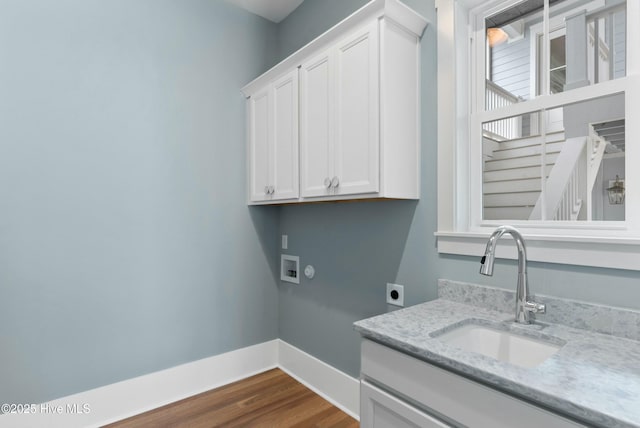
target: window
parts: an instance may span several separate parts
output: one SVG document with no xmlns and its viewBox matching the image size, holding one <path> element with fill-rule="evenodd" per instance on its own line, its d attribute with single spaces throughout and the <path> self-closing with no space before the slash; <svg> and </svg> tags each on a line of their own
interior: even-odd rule
<svg viewBox="0 0 640 428">
<path fill-rule="evenodd" d="M 625 46 L 637 46 L 640 41 L 640 29 L 625 24 L 640 20 L 640 6 L 637 1 L 571 0 L 502 0 L 490 2 L 474 0 L 436 1 L 438 12 L 438 248 L 440 252 L 473 255 L 481 254 L 487 236 L 497 225 L 510 224 L 520 228 L 527 238 L 531 260 L 640 270 L 640 172 L 626 166 L 640 163 L 640 53 Z M 610 204 L 607 192 L 617 177 L 625 181 L 625 204 Z"/>
<path fill-rule="evenodd" d="M 549 72 L 545 74 L 542 67 L 542 61 L 538 61 L 538 76 L 547 76 L 550 81 L 550 94 L 562 93 L 566 84 L 566 71 L 567 67 L 566 60 L 566 40 L 565 31 L 561 30 L 550 33 L 550 67 Z M 542 46 L 543 38 L 542 35 L 537 38 L 537 51 L 540 56 L 542 55 Z M 537 95 L 542 95 L 542 89 L 545 85 L 545 81 L 541 79 L 538 82 L 538 88 Z"/>
</svg>

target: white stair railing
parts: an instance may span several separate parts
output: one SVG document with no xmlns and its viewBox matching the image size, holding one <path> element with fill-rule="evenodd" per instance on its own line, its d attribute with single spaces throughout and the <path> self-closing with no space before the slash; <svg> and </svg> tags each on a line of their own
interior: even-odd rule
<svg viewBox="0 0 640 428">
<path fill-rule="evenodd" d="M 611 43 L 607 43 L 607 39 L 611 39 L 613 33 L 614 15 L 626 13 L 626 0 L 609 0 L 605 6 L 591 11 L 583 10 L 579 12 L 565 17 L 566 37 L 566 51 L 572 54 L 567 56 L 565 90 L 572 89 L 614 79 L 614 65 L 617 60 L 615 51 L 612 47 Z"/>
<path fill-rule="evenodd" d="M 491 122 L 483 124 L 483 130 L 498 137 L 503 140 L 509 140 L 522 137 L 522 131 L 521 116 L 514 117 Z M 485 103 L 485 108 L 488 111 L 504 107 L 517 103 L 521 100 L 515 95 L 489 80 L 486 80 Z"/>
<path fill-rule="evenodd" d="M 580 211 L 580 207 L 586 196 L 586 179 L 587 137 L 574 137 L 566 140 L 545 183 L 543 191 L 538 199 L 529 219 L 534 220 L 571 220 L 570 212 L 574 212 L 578 206 L 578 211 L 575 215 L 576 219 Z"/>
<path fill-rule="evenodd" d="M 574 167 L 565 188 L 553 219 L 556 220 L 578 220 L 582 205 L 586 201 L 586 211 L 582 217 L 587 220 L 591 220 L 592 210 L 592 192 L 604 154 L 607 142 L 595 132 L 593 126 L 589 126 L 589 135 L 586 142 L 585 151 L 581 153 L 580 158 L 586 159 L 586 163 L 578 161 Z"/>
<path fill-rule="evenodd" d="M 567 139 L 546 182 L 545 190 L 540 196 L 530 216 L 530 220 L 555 220 L 562 221 L 591 220 L 592 204 L 592 192 L 604 154 L 607 142 L 595 132 L 594 128 L 589 126 L 589 136 Z"/>
<path fill-rule="evenodd" d="M 588 189 L 592 189 L 595 183 L 602 159 L 604 155 L 607 143 L 604 139 L 597 134 L 594 128 L 590 124 L 589 129 L 589 134 L 587 142 L 589 151 L 588 164 L 589 165 L 588 172 Z"/>
<path fill-rule="evenodd" d="M 589 127 L 589 135 L 587 138 L 587 155 L 588 153 L 587 164 L 586 186 L 587 192 L 586 198 L 587 204 L 587 220 L 592 220 L 592 191 L 595 184 L 601 163 L 603 159 L 607 142 L 603 138 L 598 135 L 591 124 Z"/>
<path fill-rule="evenodd" d="M 583 203 L 585 184 L 585 173 L 584 163 L 578 161 L 571 172 L 568 182 L 562 194 L 560 201 L 553 217 L 553 220 L 567 221 L 570 220 L 574 221 L 578 219 Z M 585 154 L 584 149 L 581 155 Z"/>
<path fill-rule="evenodd" d="M 608 21 L 604 18 L 596 17 L 587 23 L 588 43 L 587 57 L 588 71 L 588 78 L 593 84 L 611 80 L 612 76 L 612 70 L 611 51 L 610 46 L 604 41 L 604 32 Z"/>
</svg>

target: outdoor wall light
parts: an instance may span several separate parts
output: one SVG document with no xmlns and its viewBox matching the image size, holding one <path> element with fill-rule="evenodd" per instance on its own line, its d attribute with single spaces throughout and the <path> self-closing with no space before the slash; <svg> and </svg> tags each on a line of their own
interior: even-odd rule
<svg viewBox="0 0 640 428">
<path fill-rule="evenodd" d="M 619 176 L 617 174 L 614 182 L 610 187 L 606 189 L 608 193 L 609 203 L 612 205 L 616 205 L 623 204 L 625 200 L 625 189 L 624 180 L 620 180 Z"/>
</svg>

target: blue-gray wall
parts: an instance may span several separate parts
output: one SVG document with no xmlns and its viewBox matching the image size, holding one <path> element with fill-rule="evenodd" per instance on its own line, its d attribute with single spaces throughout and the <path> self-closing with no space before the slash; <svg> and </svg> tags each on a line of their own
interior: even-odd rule
<svg viewBox="0 0 640 428">
<path fill-rule="evenodd" d="M 318 36 L 367 3 L 369 0 L 305 0 L 302 4 L 282 21 L 278 25 L 278 51 L 279 55 L 278 60 L 282 60 Z"/>
<path fill-rule="evenodd" d="M 354 376 L 359 373 L 359 338 L 352 328 L 352 322 L 365 317 L 382 313 L 392 309 L 385 304 L 385 289 L 387 281 L 405 285 L 405 301 L 408 306 L 437 297 L 436 280 L 442 278 L 480 283 L 515 289 L 517 267 L 512 261 L 497 261 L 494 278 L 478 275 L 479 264 L 477 258 L 437 254 L 434 233 L 436 229 L 436 162 L 437 130 L 436 87 L 436 17 L 433 0 L 406 0 L 406 3 L 431 21 L 422 40 L 422 169 L 420 201 L 398 201 L 325 204 L 281 207 L 280 232 L 289 236 L 289 249 L 286 253 L 300 256 L 301 265 L 313 264 L 317 274 L 311 281 L 302 276 L 300 285 L 279 284 L 279 334 L 282 339 Z M 529 270 L 530 284 L 533 292 L 621 306 L 640 308 L 640 272 L 533 263 Z M 307 0 L 279 26 L 281 59 L 339 21 L 366 1 Z"/>
<path fill-rule="evenodd" d="M 268 68 L 276 59 L 277 28 L 274 24 L 217 0 L 2 0 L 0 18 L 0 402 L 40 402 L 276 338 L 277 334 L 277 285 L 274 279 L 277 209 L 248 209 L 245 202 L 245 102 L 239 88 Z"/>
</svg>

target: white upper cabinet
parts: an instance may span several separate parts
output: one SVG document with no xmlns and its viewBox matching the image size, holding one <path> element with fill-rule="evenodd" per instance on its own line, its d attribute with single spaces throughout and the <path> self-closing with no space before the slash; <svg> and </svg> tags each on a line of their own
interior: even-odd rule
<svg viewBox="0 0 640 428">
<path fill-rule="evenodd" d="M 301 91 L 301 132 L 300 137 L 302 173 L 301 182 L 301 194 L 302 198 L 369 193 L 377 193 L 379 189 L 379 141 L 378 137 L 379 111 L 377 21 L 342 40 L 334 47 L 302 64 L 300 71 Z"/>
<path fill-rule="evenodd" d="M 334 170 L 333 141 L 335 118 L 333 106 L 334 102 L 333 56 L 330 51 L 325 51 L 301 65 L 300 72 L 300 140 L 305 142 L 300 146 L 301 172 L 301 193 L 303 197 L 314 197 L 331 195 L 330 181 Z"/>
<path fill-rule="evenodd" d="M 420 170 L 419 105 L 419 42 L 427 21 L 398 0 L 374 0 L 242 89 L 249 102 L 249 204 L 261 204 L 356 199 L 418 199 Z"/>
<path fill-rule="evenodd" d="M 256 201 L 266 200 L 270 197 L 269 178 L 269 142 L 270 136 L 269 111 L 269 91 L 268 88 L 249 98 L 249 118 L 250 146 L 249 150 L 250 168 L 250 201 Z"/>
<path fill-rule="evenodd" d="M 296 69 L 269 85 L 249 99 L 249 181 L 250 185 L 249 194 L 249 202 L 271 202 L 295 199 L 299 197 L 298 162 L 298 74 Z"/>
<path fill-rule="evenodd" d="M 269 165 L 273 165 L 271 172 L 271 180 L 273 184 L 272 200 L 281 200 L 297 198 L 299 194 L 298 165 L 298 128 L 299 124 L 298 117 L 298 74 L 296 69 L 273 84 L 273 117 L 271 121 L 274 125 L 273 136 L 273 152 Z"/>
<path fill-rule="evenodd" d="M 378 22 L 375 22 L 338 43 L 335 50 L 336 81 L 334 114 L 336 122 L 334 144 L 334 174 L 332 178 L 335 195 L 346 195 L 362 193 L 379 193 L 379 160 L 380 142 L 378 132 L 380 122 L 379 117 Z"/>
</svg>

